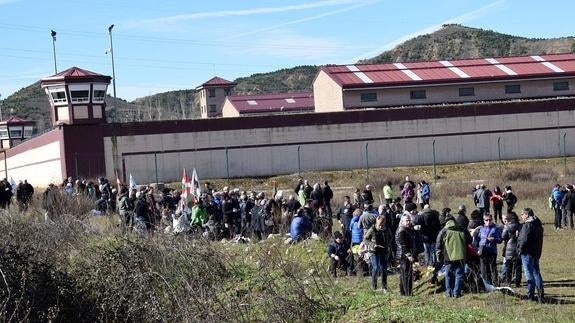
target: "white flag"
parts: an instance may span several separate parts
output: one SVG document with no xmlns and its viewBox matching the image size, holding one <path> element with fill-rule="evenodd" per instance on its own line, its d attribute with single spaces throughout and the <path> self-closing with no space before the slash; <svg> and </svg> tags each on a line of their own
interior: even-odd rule
<svg viewBox="0 0 575 323">
<path fill-rule="evenodd" d="M 9 182 L 12 187 L 12 193 L 15 194 L 17 188 L 16 183 L 11 175 L 10 174 L 10 178 Z"/>
<path fill-rule="evenodd" d="M 137 184 L 134 178 L 130 172 L 129 179 L 129 181 L 130 189 L 133 190 L 137 189 Z"/>
<path fill-rule="evenodd" d="M 201 190 L 197 173 L 195 168 L 193 168 L 192 179 L 191 178 L 192 187 L 192 191 L 195 196 L 198 197 L 201 195 Z"/>
</svg>

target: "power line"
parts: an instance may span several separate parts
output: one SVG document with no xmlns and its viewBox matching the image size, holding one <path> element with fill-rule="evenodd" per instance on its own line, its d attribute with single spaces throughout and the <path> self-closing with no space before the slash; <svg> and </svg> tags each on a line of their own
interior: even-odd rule
<svg viewBox="0 0 575 323">
<path fill-rule="evenodd" d="M 141 36 L 125 34 L 118 34 L 115 38 L 127 40 L 146 42 L 153 41 L 159 43 L 166 43 L 185 44 L 201 46 L 226 47 L 249 48 L 263 48 L 286 49 L 310 49 L 309 44 L 303 45 L 289 45 L 280 42 L 276 43 L 246 42 L 238 42 L 207 40 L 198 40 L 178 38 L 157 37 L 149 36 Z M 7 29 L 43 33 L 51 28 L 47 27 L 14 24 L 0 23 L 0 29 Z M 104 33 L 63 29 L 58 28 L 59 34 L 64 34 L 78 36 L 87 36 L 101 38 L 105 38 L 108 36 Z M 334 50 L 341 49 L 372 49 L 372 47 L 366 46 L 349 46 L 349 44 L 338 46 L 314 46 L 313 49 L 330 49 Z"/>
</svg>

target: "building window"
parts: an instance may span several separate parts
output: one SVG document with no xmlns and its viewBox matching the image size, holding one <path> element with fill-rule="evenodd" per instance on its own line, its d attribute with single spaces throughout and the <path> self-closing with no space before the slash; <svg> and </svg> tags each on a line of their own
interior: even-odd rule
<svg viewBox="0 0 575 323">
<path fill-rule="evenodd" d="M 94 90 L 93 93 L 93 102 L 103 102 L 105 99 L 106 91 L 104 90 Z"/>
<path fill-rule="evenodd" d="M 227 88 L 225 90 L 225 96 L 229 96 L 231 93 L 231 89 Z"/>
<path fill-rule="evenodd" d="M 371 92 L 367 93 L 362 93 L 360 94 L 361 98 L 361 102 L 375 102 L 378 100 L 377 97 L 377 93 L 375 92 Z"/>
<path fill-rule="evenodd" d="M 512 85 L 505 85 L 505 92 L 506 94 L 510 94 L 521 93 L 521 88 L 519 84 L 516 84 Z"/>
<path fill-rule="evenodd" d="M 75 103 L 89 102 L 89 90 L 80 90 L 76 91 L 70 91 L 71 101 Z"/>
<path fill-rule="evenodd" d="M 553 85 L 553 90 L 556 91 L 565 91 L 569 90 L 569 82 L 567 81 L 562 81 L 560 82 L 554 82 Z"/>
<path fill-rule="evenodd" d="M 0 132 L 0 138 L 6 138 L 10 137 L 8 135 L 8 130 L 6 129 L 1 129 Z"/>
<path fill-rule="evenodd" d="M 66 96 L 64 91 L 60 91 L 62 92 L 51 92 L 51 97 L 52 95 L 53 102 L 57 103 L 62 102 L 66 102 Z"/>
<path fill-rule="evenodd" d="M 215 104 L 211 104 L 210 103 L 209 108 L 210 113 L 215 113 L 217 112 L 217 108 Z"/>
<path fill-rule="evenodd" d="M 413 90 L 412 92 L 411 90 L 411 96 L 410 94 L 411 99 L 426 99 L 426 90 Z"/>
<path fill-rule="evenodd" d="M 24 131 L 24 137 L 27 138 L 32 137 L 33 131 L 33 129 L 25 128 Z"/>
<path fill-rule="evenodd" d="M 209 89 L 208 92 L 208 96 L 210 97 L 214 97 L 216 96 L 215 91 L 215 89 Z"/>
<path fill-rule="evenodd" d="M 20 129 L 13 129 L 15 130 L 10 130 L 10 138 L 22 138 L 22 130 Z"/>
<path fill-rule="evenodd" d="M 474 87 L 466 87 L 462 88 L 459 88 L 459 95 L 460 97 L 471 96 L 475 96 L 475 94 Z"/>
</svg>

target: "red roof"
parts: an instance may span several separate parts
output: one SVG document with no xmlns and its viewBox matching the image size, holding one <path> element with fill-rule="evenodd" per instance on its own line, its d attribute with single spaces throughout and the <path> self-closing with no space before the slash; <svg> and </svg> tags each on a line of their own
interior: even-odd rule
<svg viewBox="0 0 575 323">
<path fill-rule="evenodd" d="M 201 85 L 201 87 L 220 86 L 226 86 L 224 85 L 234 86 L 237 84 L 216 76 Z"/>
<path fill-rule="evenodd" d="M 298 93 L 280 93 L 272 94 L 250 95 L 238 95 L 228 96 L 227 99 L 240 114 L 261 113 L 297 112 L 298 111 L 313 111 L 314 107 L 313 92 L 300 92 Z"/>
<path fill-rule="evenodd" d="M 507 57 L 433 61 L 423 62 L 372 64 L 342 65 L 325 66 L 321 69 L 344 88 L 380 86 L 394 86 L 436 83 L 470 82 L 492 80 L 520 79 L 546 77 L 575 76 L 575 54 L 552 54 L 550 55 L 542 55 Z"/>
<path fill-rule="evenodd" d="M 109 83 L 112 77 L 85 70 L 74 66 L 70 68 L 49 77 L 45 78 L 40 81 L 43 83 L 49 83 L 65 81 L 70 82 L 88 82 L 92 81 L 101 82 L 105 82 Z"/>
<path fill-rule="evenodd" d="M 33 124 L 36 122 L 29 120 L 28 120 L 14 116 L 10 116 L 8 119 L 1 121 L 0 120 L 0 124 L 13 125 L 28 125 Z"/>
</svg>

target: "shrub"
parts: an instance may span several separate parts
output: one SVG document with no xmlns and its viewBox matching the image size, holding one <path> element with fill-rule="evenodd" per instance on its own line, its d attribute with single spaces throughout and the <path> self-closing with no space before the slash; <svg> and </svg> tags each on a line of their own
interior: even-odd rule
<svg viewBox="0 0 575 323">
<path fill-rule="evenodd" d="M 529 168 L 516 168 L 511 170 L 504 173 L 503 178 L 507 181 L 556 181 L 558 177 L 558 173 L 554 169 L 550 168 L 538 168 L 533 167 Z"/>
</svg>

